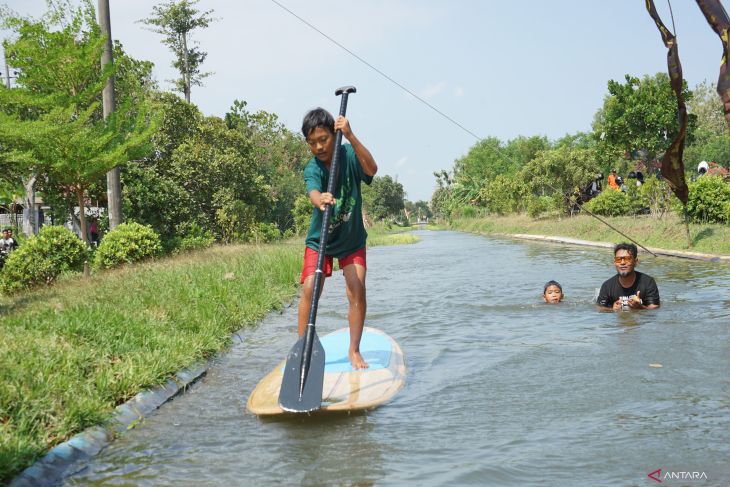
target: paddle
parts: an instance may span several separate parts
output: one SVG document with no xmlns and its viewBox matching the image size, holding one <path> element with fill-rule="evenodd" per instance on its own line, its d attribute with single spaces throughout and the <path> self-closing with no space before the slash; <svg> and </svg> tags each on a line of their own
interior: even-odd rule
<svg viewBox="0 0 730 487">
<path fill-rule="evenodd" d="M 325 360 L 325 352 L 316 334 L 315 326 L 319 297 L 324 278 L 323 273 L 328 233 L 332 210 L 332 205 L 327 205 L 324 212 L 321 230 L 318 257 L 308 324 L 304 336 L 298 340 L 289 353 L 285 367 L 279 397 L 279 404 L 282 409 L 291 412 L 310 412 L 321 408 Z M 342 136 L 341 130 L 336 130 L 333 157 L 330 165 L 327 192 L 334 195 Z M 339 116 L 345 116 L 349 94 L 357 91 L 352 85 L 336 89 L 335 96 L 342 95 Z"/>
</svg>

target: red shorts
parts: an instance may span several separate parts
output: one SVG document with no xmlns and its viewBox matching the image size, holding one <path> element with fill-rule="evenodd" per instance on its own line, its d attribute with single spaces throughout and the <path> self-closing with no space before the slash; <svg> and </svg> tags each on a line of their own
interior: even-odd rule
<svg viewBox="0 0 730 487">
<path fill-rule="evenodd" d="M 318 252 L 305 246 L 304 261 L 300 281 L 303 284 L 306 278 L 311 275 L 315 274 L 317 266 Z M 366 268 L 366 249 L 362 248 L 344 257 L 338 259 L 340 269 L 352 264 L 357 264 Z M 332 273 L 333 256 L 325 256 L 324 269 L 323 269 L 325 277 L 330 277 Z"/>
</svg>

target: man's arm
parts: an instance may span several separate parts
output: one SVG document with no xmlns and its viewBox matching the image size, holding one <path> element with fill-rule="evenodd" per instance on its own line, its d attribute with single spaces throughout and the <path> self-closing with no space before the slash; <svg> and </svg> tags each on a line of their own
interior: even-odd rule
<svg viewBox="0 0 730 487">
<path fill-rule="evenodd" d="M 644 302 L 643 309 L 654 309 L 660 307 L 660 298 L 658 288 L 654 279 L 648 276 L 644 275 L 643 277 L 646 278 L 648 277 L 648 281 L 645 286 L 643 298 L 639 298 Z M 637 291 L 637 297 L 639 297 L 641 291 Z"/>
<path fill-rule="evenodd" d="M 368 176 L 373 176 L 377 173 L 378 167 L 371 153 L 357 138 L 352 131 L 348 120 L 344 116 L 339 116 L 335 122 L 335 130 L 342 130 L 343 134 L 350 143 L 360 163 L 364 173 Z"/>
</svg>

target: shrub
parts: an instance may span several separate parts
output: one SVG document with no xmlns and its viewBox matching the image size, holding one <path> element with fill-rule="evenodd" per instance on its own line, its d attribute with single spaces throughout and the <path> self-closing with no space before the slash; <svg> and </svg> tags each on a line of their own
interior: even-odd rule
<svg viewBox="0 0 730 487">
<path fill-rule="evenodd" d="M 230 243 L 234 241 L 246 239 L 249 234 L 253 232 L 256 224 L 256 207 L 239 200 L 235 200 L 225 204 L 215 212 L 215 218 L 218 238 L 225 243 Z"/>
<path fill-rule="evenodd" d="M 215 239 L 212 233 L 208 230 L 204 229 L 195 223 L 179 225 L 177 230 L 180 234 L 162 244 L 165 251 L 173 253 L 177 253 L 208 248 L 214 243 Z"/>
<path fill-rule="evenodd" d="M 621 191 L 606 189 L 597 196 L 582 206 L 594 214 L 606 216 L 620 216 L 633 214 L 634 210 L 634 206 L 630 197 Z"/>
<path fill-rule="evenodd" d="M 296 199 L 292 213 L 294 220 L 294 228 L 297 235 L 305 235 L 309 229 L 313 206 L 308 196 L 302 195 Z"/>
<path fill-rule="evenodd" d="M 724 182 L 721 177 L 705 175 L 699 178 L 694 182 L 689 184 L 689 191 L 687 207 L 688 215 L 691 221 L 705 223 L 730 223 L 727 210 L 730 203 L 730 184 Z"/>
<path fill-rule="evenodd" d="M 83 266 L 89 255 L 87 247 L 74 233 L 62 226 L 44 226 L 40 230 L 38 235 L 30 238 L 21 246 L 9 255 L 0 275 L 0 289 L 6 293 L 12 293 L 41 284 L 50 284 L 62 273 L 82 270 Z"/>
<path fill-rule="evenodd" d="M 544 195 L 542 196 L 533 196 L 529 198 L 527 206 L 527 212 L 530 217 L 536 218 L 545 213 L 556 211 L 558 208 L 554 197 Z"/>
<path fill-rule="evenodd" d="M 480 190 L 477 198 L 478 202 L 487 208 L 489 212 L 502 215 L 518 212 L 523 209 L 522 202 L 527 192 L 526 186 L 516 177 L 499 175 L 487 182 Z"/>
<path fill-rule="evenodd" d="M 259 243 L 263 243 L 280 240 L 282 236 L 281 232 L 275 223 L 266 223 L 260 222 L 252 228 L 251 233 L 250 240 Z"/>
<path fill-rule="evenodd" d="M 650 176 L 645 181 L 638 191 L 642 201 L 649 209 L 652 215 L 657 216 L 661 216 L 669 207 L 672 194 L 671 190 L 664 179 L 660 179 L 654 176 Z"/>
<path fill-rule="evenodd" d="M 474 206 L 467 205 L 463 205 L 457 210 L 456 214 L 457 218 L 462 218 L 469 219 L 477 217 L 477 212 Z"/>
<path fill-rule="evenodd" d="M 121 264 L 139 261 L 160 254 L 161 248 L 159 235 L 150 227 L 136 223 L 130 222 L 118 226 L 105 235 L 96 252 L 94 260 L 94 266 L 101 269 L 114 267 Z"/>
</svg>

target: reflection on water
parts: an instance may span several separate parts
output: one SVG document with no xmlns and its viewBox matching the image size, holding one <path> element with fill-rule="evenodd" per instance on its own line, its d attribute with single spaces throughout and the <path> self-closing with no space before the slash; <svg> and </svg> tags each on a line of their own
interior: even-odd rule
<svg viewBox="0 0 730 487">
<path fill-rule="evenodd" d="M 409 371 L 407 385 L 391 403 L 367 414 L 262 420 L 244 412 L 245 402 L 254 385 L 284 356 L 295 339 L 296 306 L 270 316 L 221 359 L 189 393 L 175 399 L 106 449 L 77 475 L 67 480 L 67 485 L 445 485 L 641 485 L 652 470 L 705 471 L 709 479 L 702 485 L 726 485 L 730 479 L 730 339 L 730 265 L 643 256 L 639 269 L 657 278 L 662 300 L 661 309 L 641 312 L 598 313 L 591 301 L 602 282 L 614 272 L 610 250 L 485 238 L 449 232 L 418 232 L 423 241 L 415 245 L 369 249 L 368 325 L 382 328 L 398 340 L 406 354 Z M 319 308 L 318 326 L 321 335 L 345 325 L 347 308 L 341 273 L 329 280 Z M 554 307 L 541 303 L 542 285 L 551 278 L 562 283 L 567 301 Z"/>
</svg>

